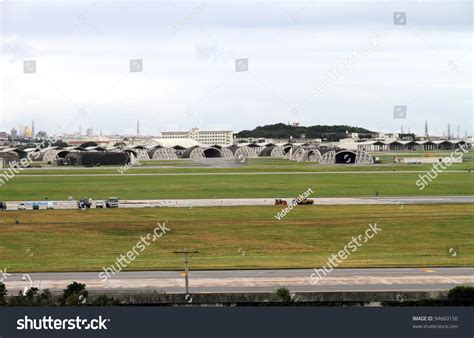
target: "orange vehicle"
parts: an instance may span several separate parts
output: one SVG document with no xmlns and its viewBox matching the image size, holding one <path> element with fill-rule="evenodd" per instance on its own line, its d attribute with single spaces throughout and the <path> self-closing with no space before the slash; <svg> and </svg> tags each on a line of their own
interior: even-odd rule
<svg viewBox="0 0 474 338">
<path fill-rule="evenodd" d="M 314 204 L 314 200 L 305 198 L 300 201 L 296 200 L 293 200 L 299 205 L 312 205 Z"/>
</svg>

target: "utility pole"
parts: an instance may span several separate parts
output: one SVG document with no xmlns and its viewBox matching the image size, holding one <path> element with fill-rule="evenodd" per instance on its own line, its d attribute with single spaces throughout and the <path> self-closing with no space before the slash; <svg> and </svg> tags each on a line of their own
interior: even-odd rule
<svg viewBox="0 0 474 338">
<path fill-rule="evenodd" d="M 178 254 L 184 254 L 185 272 L 185 293 L 188 294 L 189 294 L 189 270 L 188 266 L 189 260 L 189 254 L 195 253 L 199 253 L 199 251 L 195 250 L 190 250 L 186 248 L 182 250 L 176 250 L 175 253 Z"/>
</svg>

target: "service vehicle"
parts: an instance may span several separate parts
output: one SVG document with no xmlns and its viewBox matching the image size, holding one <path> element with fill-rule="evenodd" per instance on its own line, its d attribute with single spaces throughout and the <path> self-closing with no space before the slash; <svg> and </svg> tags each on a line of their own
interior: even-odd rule
<svg viewBox="0 0 474 338">
<path fill-rule="evenodd" d="M 78 201 L 78 208 L 81 209 L 89 209 L 92 205 L 92 199 L 90 198 L 85 198 Z"/>
<path fill-rule="evenodd" d="M 119 201 L 117 197 L 109 197 L 106 201 L 106 207 L 109 208 L 118 208 L 119 206 Z"/>
</svg>

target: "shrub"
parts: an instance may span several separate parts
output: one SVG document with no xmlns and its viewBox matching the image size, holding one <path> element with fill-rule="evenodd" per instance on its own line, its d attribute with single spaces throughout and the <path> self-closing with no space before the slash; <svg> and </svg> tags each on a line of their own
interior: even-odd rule
<svg viewBox="0 0 474 338">
<path fill-rule="evenodd" d="M 6 300 L 5 297 L 7 293 L 6 287 L 5 286 L 3 282 L 0 282 L 0 305 L 4 305 L 6 304 Z"/>
<path fill-rule="evenodd" d="M 282 287 L 278 289 L 274 292 L 274 293 L 279 296 L 282 302 L 286 304 L 292 302 L 292 298 L 290 292 L 287 288 L 283 287 Z"/>
<path fill-rule="evenodd" d="M 63 290 L 63 294 L 59 301 L 60 305 L 84 305 L 88 296 L 88 292 L 86 289 L 86 285 L 82 283 L 73 282 L 67 286 L 67 288 Z"/>
<path fill-rule="evenodd" d="M 453 305 L 464 306 L 470 306 L 474 305 L 474 287 L 470 286 L 457 286 L 449 291 L 448 294 L 448 298 L 449 302 Z"/>
<path fill-rule="evenodd" d="M 118 305 L 121 303 L 120 300 L 116 299 L 113 298 L 115 297 L 110 297 L 110 298 L 105 295 L 101 295 L 95 299 L 92 303 L 92 305 L 97 306 L 107 306 Z"/>
</svg>

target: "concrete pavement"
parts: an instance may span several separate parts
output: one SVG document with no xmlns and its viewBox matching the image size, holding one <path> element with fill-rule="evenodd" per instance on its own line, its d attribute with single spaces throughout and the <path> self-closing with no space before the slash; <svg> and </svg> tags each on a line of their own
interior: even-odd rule
<svg viewBox="0 0 474 338">
<path fill-rule="evenodd" d="M 190 284 L 191 292 L 270 292 L 281 287 L 286 287 L 294 292 L 351 291 L 424 291 L 447 290 L 458 285 L 474 285 L 474 267 L 457 268 L 431 268 L 390 268 L 358 269 L 335 269 L 325 277 L 316 285 L 310 285 L 310 275 L 315 271 L 311 269 L 272 270 L 236 270 L 214 271 L 190 271 Z M 66 285 L 74 281 L 85 283 L 88 289 L 102 292 L 133 291 L 150 291 L 155 290 L 169 293 L 184 292 L 184 273 L 176 271 L 137 271 L 135 272 L 120 272 L 105 281 L 98 276 L 99 272 L 43 273 L 32 273 L 28 274 L 32 281 L 22 281 L 23 274 L 15 273 L 8 277 L 5 283 L 11 294 L 30 286 L 57 291 L 63 290 Z"/>
<path fill-rule="evenodd" d="M 457 203 L 474 203 L 474 196 L 409 196 L 402 196 L 398 197 L 347 197 L 325 198 L 313 198 L 315 205 L 398 205 L 401 209 L 404 205 L 415 204 L 434 204 Z M 158 207 L 184 207 L 188 208 L 197 207 L 239 206 L 265 206 L 274 205 L 275 198 L 267 198 L 214 199 L 188 199 L 166 200 L 120 200 L 120 208 L 135 208 Z M 70 201 L 65 200 L 61 201 L 52 201 L 55 209 L 77 209 L 77 201 Z M 7 210 L 17 210 L 20 201 L 9 201 L 7 204 Z M 285 199 L 289 204 L 293 198 L 286 197 Z M 27 209 L 32 209 L 32 205 L 27 205 Z M 46 204 L 39 207 L 45 209 Z"/>
</svg>

